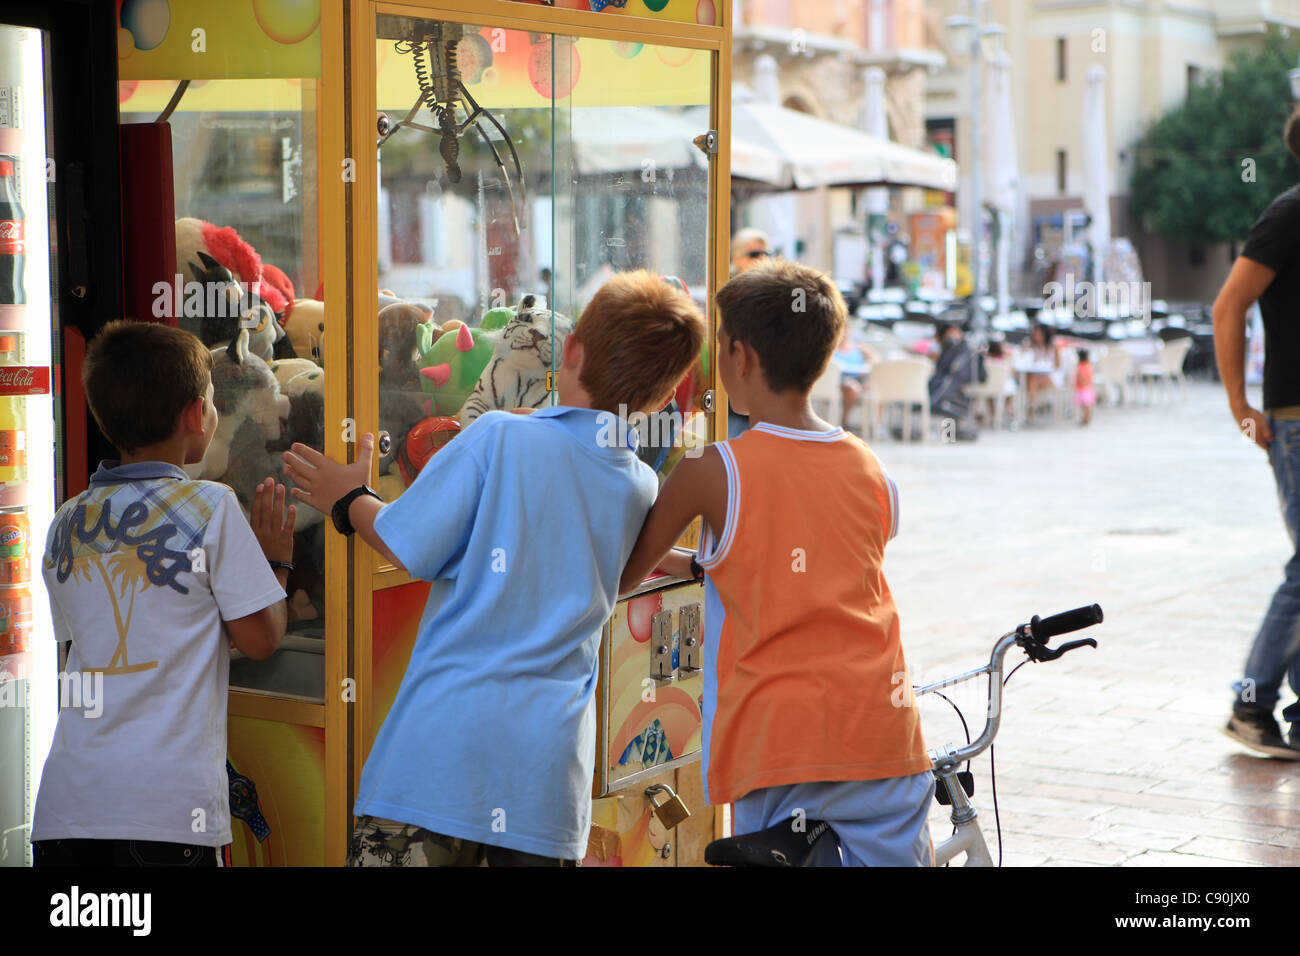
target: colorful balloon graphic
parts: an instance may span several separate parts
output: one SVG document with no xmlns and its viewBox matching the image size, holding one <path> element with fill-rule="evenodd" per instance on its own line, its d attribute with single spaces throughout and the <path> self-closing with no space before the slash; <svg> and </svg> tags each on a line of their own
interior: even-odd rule
<svg viewBox="0 0 1300 956">
<path fill-rule="evenodd" d="M 696 52 L 691 49 L 656 46 L 655 51 L 659 59 L 666 65 L 672 67 L 679 67 L 690 61 Z"/>
<path fill-rule="evenodd" d="M 668 4 L 669 0 L 643 0 L 646 7 L 651 11 L 657 13 L 663 11 Z"/>
<path fill-rule="evenodd" d="M 316 28 L 320 19 L 320 0 L 253 0 L 252 6 L 259 25 L 267 36 L 283 44 L 295 44 L 307 38 Z"/>
<path fill-rule="evenodd" d="M 632 59 L 642 51 L 644 44 L 639 42 L 619 41 L 611 41 L 611 45 L 615 54 L 621 58 L 628 59 Z"/>
<path fill-rule="evenodd" d="M 554 48 L 559 57 L 558 69 L 553 62 L 552 42 L 544 41 L 532 46 L 529 57 L 528 70 L 530 82 L 537 93 L 546 98 L 562 99 L 568 96 L 576 86 L 580 73 L 580 60 L 575 44 L 555 41 Z"/>
<path fill-rule="evenodd" d="M 150 50 L 158 46 L 166 36 L 170 25 L 170 8 L 167 0 L 124 0 L 120 14 L 120 25 L 131 33 L 134 48 L 141 50 Z"/>
<path fill-rule="evenodd" d="M 696 18 L 698 23 L 704 25 L 716 25 L 716 9 L 713 0 L 700 0 L 697 7 Z"/>
</svg>

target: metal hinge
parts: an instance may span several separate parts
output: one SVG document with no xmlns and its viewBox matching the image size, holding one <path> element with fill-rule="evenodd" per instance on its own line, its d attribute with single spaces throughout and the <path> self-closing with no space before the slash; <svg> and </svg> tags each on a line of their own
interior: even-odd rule
<svg viewBox="0 0 1300 956">
<path fill-rule="evenodd" d="M 707 155 L 716 155 L 718 151 L 719 137 L 717 131 L 711 129 L 693 139 L 694 145 Z"/>
</svg>

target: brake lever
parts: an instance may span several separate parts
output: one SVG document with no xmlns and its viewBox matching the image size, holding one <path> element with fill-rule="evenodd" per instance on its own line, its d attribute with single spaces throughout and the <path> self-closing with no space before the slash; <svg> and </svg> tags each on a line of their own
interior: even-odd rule
<svg viewBox="0 0 1300 956">
<path fill-rule="evenodd" d="M 1085 646 L 1097 647 L 1097 641 L 1091 638 L 1070 641 L 1055 648 L 1050 648 L 1045 645 L 1035 643 L 1030 646 L 1023 646 L 1027 655 L 1036 662 L 1054 661 L 1070 651 Z"/>
</svg>

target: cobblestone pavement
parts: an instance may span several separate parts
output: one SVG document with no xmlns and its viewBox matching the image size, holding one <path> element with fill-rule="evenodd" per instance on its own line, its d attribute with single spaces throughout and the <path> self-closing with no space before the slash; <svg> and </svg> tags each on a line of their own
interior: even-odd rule
<svg viewBox="0 0 1300 956">
<path fill-rule="evenodd" d="M 900 609 L 904 643 L 916 683 L 931 680 L 985 663 L 996 637 L 1029 618 L 1097 601 L 1105 609 L 1106 623 L 1087 632 L 1101 644 L 1049 664 L 1027 664 L 1009 684 L 995 752 L 1005 865 L 1211 866 L 1300 864 L 1300 765 L 1251 756 L 1221 734 L 1232 704 L 1229 683 L 1238 673 L 1289 552 L 1266 455 L 1236 435 L 1220 386 L 1191 382 L 1185 402 L 1100 409 L 1087 429 L 1074 422 L 983 434 L 975 444 L 903 444 L 881 439 L 875 448 L 901 488 L 901 532 L 887 552 L 886 572 Z M 949 705 L 926 697 L 922 710 L 928 745 L 965 739 Z M 987 754 L 976 761 L 976 801 L 991 852 L 998 853 Z M 977 734 L 983 722 L 982 688 L 950 693 Z M 944 809 L 937 806 L 931 820 L 936 843 L 951 831 Z"/>
</svg>

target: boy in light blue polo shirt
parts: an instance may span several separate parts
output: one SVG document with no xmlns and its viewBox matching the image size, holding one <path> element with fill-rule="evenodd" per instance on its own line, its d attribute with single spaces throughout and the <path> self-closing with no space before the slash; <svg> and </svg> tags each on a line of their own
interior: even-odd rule
<svg viewBox="0 0 1300 956">
<path fill-rule="evenodd" d="M 557 373 L 560 404 L 525 416 L 488 411 L 431 460 L 401 498 L 384 506 L 366 491 L 374 439 L 363 436 L 357 462 L 343 466 L 300 444 L 284 457 L 297 499 L 335 517 L 341 531 L 355 530 L 390 562 L 433 584 L 403 682 L 363 769 L 348 865 L 572 865 L 586 854 L 595 753 L 594 695 L 600 632 L 616 601 L 620 574 L 657 492 L 657 477 L 635 454 L 636 438 L 622 415 L 659 409 L 698 357 L 706 325 L 687 295 L 645 271 L 614 276 L 597 292 L 563 345 L 563 362 Z"/>
</svg>

